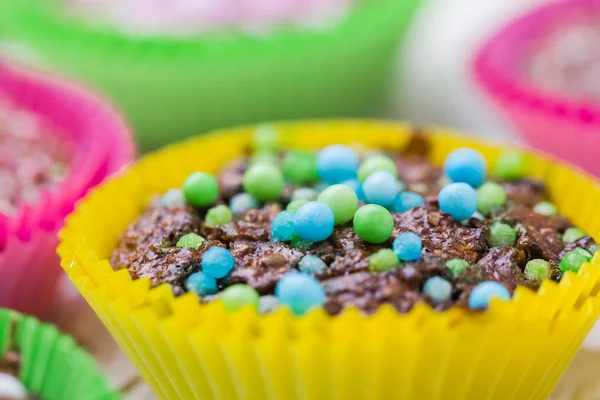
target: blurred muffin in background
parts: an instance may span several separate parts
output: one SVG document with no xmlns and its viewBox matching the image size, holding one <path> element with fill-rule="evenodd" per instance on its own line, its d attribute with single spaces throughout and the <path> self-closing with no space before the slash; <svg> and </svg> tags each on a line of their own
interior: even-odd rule
<svg viewBox="0 0 600 400">
<path fill-rule="evenodd" d="M 0 25 L 6 57 L 57 73 L 75 77 L 93 85 L 115 100 L 133 124 L 143 148 L 148 149 L 211 129 L 246 123 L 285 119 L 364 116 L 378 115 L 384 110 L 399 44 L 409 20 L 421 0 L 184 0 L 170 1 L 148 0 L 63 0 L 47 2 L 34 0 L 3 0 L 0 4 Z"/>
</svg>

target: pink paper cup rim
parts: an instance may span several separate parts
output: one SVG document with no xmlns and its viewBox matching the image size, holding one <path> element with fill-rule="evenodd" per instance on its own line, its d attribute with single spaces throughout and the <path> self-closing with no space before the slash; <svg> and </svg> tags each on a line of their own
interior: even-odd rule
<svg viewBox="0 0 600 400">
<path fill-rule="evenodd" d="M 563 0 L 545 5 L 517 19 L 508 25 L 485 43 L 474 59 L 473 70 L 476 78 L 487 91 L 499 101 L 518 105 L 533 112 L 545 114 L 552 118 L 558 118 L 587 126 L 600 125 L 600 105 L 568 98 L 555 93 L 548 93 L 523 81 L 520 77 L 519 70 L 520 65 L 528 50 L 528 46 L 532 41 L 545 36 L 558 23 L 563 19 L 565 14 L 580 11 L 597 14 L 600 19 L 600 0 Z"/>
<path fill-rule="evenodd" d="M 18 107 L 39 115 L 51 124 L 56 126 L 75 146 L 67 178 L 55 189 L 43 192 L 36 203 L 21 205 L 14 215 L 0 215 L 0 305 L 42 317 L 51 305 L 56 295 L 62 273 L 56 251 L 58 241 L 57 232 L 63 225 L 64 217 L 71 212 L 76 201 L 84 195 L 89 189 L 123 168 L 134 160 L 136 152 L 133 138 L 124 122 L 113 109 L 88 92 L 63 81 L 44 78 L 0 64 L 0 95 L 5 96 Z"/>
</svg>

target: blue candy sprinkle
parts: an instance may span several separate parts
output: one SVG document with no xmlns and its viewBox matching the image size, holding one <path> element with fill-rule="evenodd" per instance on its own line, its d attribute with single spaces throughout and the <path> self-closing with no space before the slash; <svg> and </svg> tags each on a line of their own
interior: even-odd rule
<svg viewBox="0 0 600 400">
<path fill-rule="evenodd" d="M 234 259 L 228 250 L 222 247 L 217 246 L 213 246 L 203 255 L 201 264 L 202 266 L 202 271 L 207 275 L 213 278 L 218 279 L 225 277 L 234 269 Z"/>
<path fill-rule="evenodd" d="M 404 212 L 409 210 L 415 207 L 418 207 L 424 204 L 424 198 L 420 195 L 416 193 L 412 192 L 403 192 L 398 194 L 395 200 L 392 208 L 393 212 Z"/>
<path fill-rule="evenodd" d="M 201 271 L 193 273 L 189 276 L 185 283 L 186 290 L 195 292 L 199 295 L 204 296 L 214 294 L 218 291 L 217 283 L 215 279 L 209 276 Z"/>
<path fill-rule="evenodd" d="M 470 185 L 473 187 L 479 187 L 484 181 L 487 171 L 487 165 L 484 157 L 478 151 L 468 148 L 454 150 L 446 159 L 444 165 L 444 173 L 454 182 L 462 182 Z"/>
<path fill-rule="evenodd" d="M 252 209 L 256 209 L 258 206 L 258 201 L 251 195 L 247 193 L 240 193 L 233 196 L 230 201 L 230 208 L 233 214 L 239 214 Z"/>
<path fill-rule="evenodd" d="M 438 198 L 439 205 L 441 210 L 449 214 L 456 220 L 463 220 L 471 217 L 476 210 L 477 204 L 477 198 L 475 190 L 472 187 L 465 183 L 453 183 L 444 187 L 440 192 Z"/>
<path fill-rule="evenodd" d="M 393 175 L 386 171 L 377 171 L 370 175 L 363 183 L 362 188 L 368 202 L 386 207 L 391 205 L 394 201 L 398 193 L 398 189 L 397 182 Z"/>
<path fill-rule="evenodd" d="M 323 203 L 312 201 L 300 207 L 294 215 L 294 225 L 296 232 L 303 240 L 311 242 L 318 242 L 326 239 L 333 233 L 334 223 L 334 215 L 331 209 Z"/>
<path fill-rule="evenodd" d="M 422 247 L 422 242 L 421 238 L 417 235 L 411 232 L 404 232 L 399 235 L 394 241 L 392 246 L 394 252 L 400 260 L 405 261 L 415 261 L 419 259 L 421 255 Z"/>
<path fill-rule="evenodd" d="M 314 255 L 306 255 L 300 260 L 299 264 L 299 268 L 301 272 L 313 274 L 318 273 L 324 270 L 328 266 L 320 258 Z"/>
<path fill-rule="evenodd" d="M 302 315 L 312 308 L 322 306 L 326 300 L 325 292 L 319 281 L 312 276 L 298 273 L 287 273 L 277 284 L 275 293 L 281 304 L 288 305 L 293 312 L 297 315 Z"/>
<path fill-rule="evenodd" d="M 487 281 L 477 285 L 472 291 L 469 297 L 469 307 L 472 309 L 484 309 L 489 307 L 490 301 L 493 298 L 498 298 L 504 300 L 510 300 L 511 296 L 509 291 L 500 283 L 493 281 Z"/>
<path fill-rule="evenodd" d="M 278 240 L 283 241 L 287 241 L 291 240 L 294 236 L 295 232 L 294 221 L 294 214 L 288 211 L 281 211 L 275 218 L 272 224 L 272 238 Z"/>
<path fill-rule="evenodd" d="M 365 202 L 366 198 L 363 190 L 361 182 L 357 179 L 351 179 L 343 182 L 341 183 L 353 189 L 359 201 L 361 201 Z"/>
<path fill-rule="evenodd" d="M 450 299 L 452 292 L 452 286 L 450 282 L 443 278 L 436 276 L 428 279 L 425 283 L 423 288 L 423 292 L 429 296 L 435 303 L 439 303 Z"/>
<path fill-rule="evenodd" d="M 317 166 L 319 177 L 326 182 L 330 184 L 336 184 L 356 177 L 358 167 L 360 162 L 358 156 L 354 150 L 348 146 L 338 145 L 333 145 L 325 148 L 320 151 L 317 158 Z"/>
</svg>

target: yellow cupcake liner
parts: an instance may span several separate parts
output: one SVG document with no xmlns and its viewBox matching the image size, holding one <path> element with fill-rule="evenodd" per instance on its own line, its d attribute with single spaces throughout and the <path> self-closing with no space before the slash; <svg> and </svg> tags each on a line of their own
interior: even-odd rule
<svg viewBox="0 0 600 400">
<path fill-rule="evenodd" d="M 537 293 L 519 287 L 510 302 L 495 301 L 486 313 L 472 313 L 458 308 L 439 314 L 424 304 L 402 316 L 386 305 L 374 315 L 368 317 L 351 308 L 334 318 L 317 309 L 303 317 L 293 317 L 286 308 L 262 317 L 250 308 L 229 315 L 219 302 L 201 306 L 193 292 L 175 299 L 168 285 L 151 288 L 149 279 L 132 280 L 126 270 L 113 271 L 108 260 L 121 232 L 141 213 L 151 196 L 181 185 L 187 175 L 198 170 L 216 173 L 223 164 L 247 150 L 254 127 L 247 127 L 218 132 L 172 146 L 144 158 L 123 175 L 104 184 L 78 206 L 61 234 L 60 254 L 62 266 L 160 399 L 280 399 L 296 400 L 345 399 L 546 399 L 600 313 L 600 254 L 577 273 L 566 273 L 560 283 L 545 281 Z M 345 120 L 277 124 L 285 148 L 315 148 L 334 143 L 360 143 L 371 148 L 402 149 L 415 129 L 409 124 Z M 593 237 L 600 240 L 600 184 L 580 171 L 534 152 L 527 152 L 529 175 L 543 180 L 560 211 Z M 454 148 L 468 146 L 481 150 L 492 168 L 502 148 L 459 136 L 440 128 L 432 128 L 432 160 L 439 165 Z"/>
</svg>

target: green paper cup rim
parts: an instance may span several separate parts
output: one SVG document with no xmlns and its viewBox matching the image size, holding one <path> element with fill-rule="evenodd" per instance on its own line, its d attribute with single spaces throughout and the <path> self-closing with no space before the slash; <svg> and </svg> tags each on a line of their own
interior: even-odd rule
<svg viewBox="0 0 600 400">
<path fill-rule="evenodd" d="M 129 36 L 109 27 L 93 26 L 76 17 L 66 17 L 56 3 L 45 0 L 2 0 L 0 7 L 0 31 L 9 40 L 15 40 L 28 47 L 32 40 L 47 45 L 64 47 L 73 46 L 79 50 L 79 55 L 96 59 L 120 56 L 123 62 L 132 63 L 162 62 L 172 64 L 175 59 L 194 65 L 201 62 L 229 63 L 233 61 L 248 61 L 270 57 L 279 57 L 291 54 L 297 55 L 305 49 L 326 48 L 333 43 L 348 42 L 348 37 L 387 35 L 390 30 L 401 31 L 407 18 L 414 11 L 421 0 L 365 0 L 354 7 L 343 21 L 328 28 L 313 30 L 300 27 L 283 28 L 263 37 L 241 33 L 221 34 L 215 33 L 183 38 Z"/>
<path fill-rule="evenodd" d="M 19 378 L 29 393 L 39 395 L 48 400 L 74 399 L 87 400 L 116 400 L 121 399 L 121 395 L 111 389 L 108 381 L 101 371 L 92 357 L 74 342 L 71 337 L 60 333 L 57 328 L 52 325 L 43 323 L 32 317 L 21 314 L 11 310 L 0 308 L 0 357 L 4 356 L 10 351 L 16 351 L 21 355 L 19 373 Z"/>
</svg>

